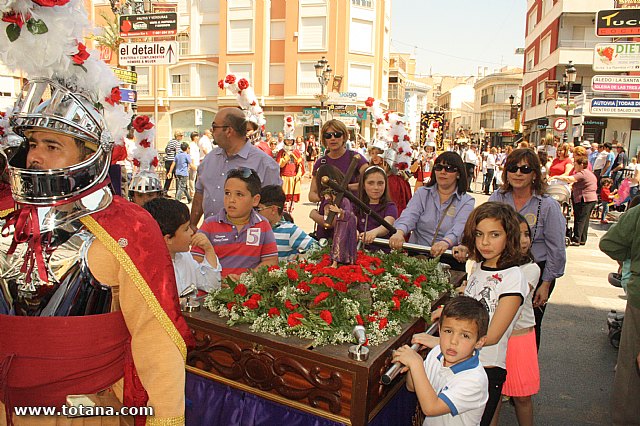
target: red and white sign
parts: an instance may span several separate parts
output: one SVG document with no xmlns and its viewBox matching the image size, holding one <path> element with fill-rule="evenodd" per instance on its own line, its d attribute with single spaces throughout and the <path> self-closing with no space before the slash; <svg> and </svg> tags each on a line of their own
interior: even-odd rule
<svg viewBox="0 0 640 426">
<path fill-rule="evenodd" d="M 555 120 L 553 125 L 555 130 L 559 132 L 563 132 L 567 129 L 568 123 L 567 119 L 565 118 L 560 117 Z"/>
<path fill-rule="evenodd" d="M 632 93 L 636 93 L 640 92 L 640 76 L 628 76 L 606 75 L 597 75 L 592 78 L 592 87 L 593 91 L 598 92 Z"/>
</svg>

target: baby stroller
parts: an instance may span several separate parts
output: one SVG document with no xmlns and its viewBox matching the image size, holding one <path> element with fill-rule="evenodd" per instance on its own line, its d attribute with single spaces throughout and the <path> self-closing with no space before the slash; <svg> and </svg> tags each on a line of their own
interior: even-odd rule
<svg viewBox="0 0 640 426">
<path fill-rule="evenodd" d="M 622 329 L 624 318 L 624 312 L 618 312 L 615 310 L 611 310 L 607 315 L 608 336 L 610 344 L 617 349 L 619 348 Z M 608 282 L 612 285 L 616 287 L 622 288 L 621 281 L 621 274 L 617 273 L 609 273 L 608 278 Z"/>
<path fill-rule="evenodd" d="M 571 186 L 565 183 L 557 180 L 551 180 L 548 185 L 546 192 L 546 194 L 559 203 L 566 221 L 565 242 L 567 246 L 571 243 L 571 239 L 573 236 L 573 228 L 570 226 L 572 214 L 571 193 Z"/>
</svg>

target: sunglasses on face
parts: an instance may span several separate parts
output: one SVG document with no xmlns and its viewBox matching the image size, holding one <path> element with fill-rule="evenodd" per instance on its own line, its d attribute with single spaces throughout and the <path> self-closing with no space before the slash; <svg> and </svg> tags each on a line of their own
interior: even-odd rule
<svg viewBox="0 0 640 426">
<path fill-rule="evenodd" d="M 433 167 L 434 172 L 435 171 L 443 171 L 443 170 L 449 173 L 451 173 L 458 172 L 458 168 L 455 166 L 449 165 L 445 165 L 441 163 L 437 164 Z"/>
<path fill-rule="evenodd" d="M 533 170 L 530 166 L 526 165 L 520 166 L 513 164 L 514 165 L 510 165 L 507 169 L 507 171 L 511 173 L 515 173 L 519 171 L 523 174 L 529 174 L 533 172 Z"/>
<path fill-rule="evenodd" d="M 237 177 L 241 177 L 245 179 L 249 178 L 252 174 L 257 176 L 257 174 L 253 169 L 245 167 L 238 167 L 237 169 L 233 169 L 228 172 L 227 174 L 227 178 Z"/>
<path fill-rule="evenodd" d="M 323 135 L 325 140 L 326 139 L 336 138 L 341 138 L 344 134 L 345 133 L 338 131 L 334 131 L 336 132 L 325 132 Z"/>
</svg>

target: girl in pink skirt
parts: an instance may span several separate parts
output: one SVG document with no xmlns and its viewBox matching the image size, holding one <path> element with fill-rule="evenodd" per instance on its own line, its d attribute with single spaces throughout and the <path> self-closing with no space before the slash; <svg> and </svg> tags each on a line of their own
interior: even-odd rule
<svg viewBox="0 0 640 426">
<path fill-rule="evenodd" d="M 531 238 L 529 225 L 523 216 L 519 215 L 521 250 L 531 261 L 520 267 L 528 282 L 528 294 L 524 301 L 512 333 L 508 341 L 506 361 L 507 375 L 502 391 L 503 395 L 511 397 L 514 403 L 517 417 L 520 426 L 533 425 L 533 409 L 532 396 L 538 392 L 540 387 L 540 378 L 535 333 L 534 327 L 535 323 L 532 301 L 533 294 L 540 275 L 540 269 L 534 261 L 530 252 Z M 498 406 L 491 425 L 497 425 L 501 406 Z"/>
</svg>

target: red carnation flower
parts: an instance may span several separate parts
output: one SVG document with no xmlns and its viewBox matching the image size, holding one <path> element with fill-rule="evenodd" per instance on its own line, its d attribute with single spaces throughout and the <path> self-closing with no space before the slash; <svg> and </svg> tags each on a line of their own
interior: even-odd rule
<svg viewBox="0 0 640 426">
<path fill-rule="evenodd" d="M 404 135 L 404 141 L 410 141 L 410 136 L 408 135 Z"/>
<path fill-rule="evenodd" d="M 401 154 L 404 152 L 403 148 L 399 147 L 401 148 L 398 148 L 398 153 Z"/>
<path fill-rule="evenodd" d="M 332 315 L 330 311 L 328 310 L 322 310 L 320 314 L 321 319 L 322 319 L 329 325 L 331 325 L 332 321 Z"/>
<path fill-rule="evenodd" d="M 396 143 L 400 142 L 399 141 L 399 137 L 398 135 L 394 135 L 393 137 L 393 141 Z"/>
<path fill-rule="evenodd" d="M 292 311 L 298 308 L 299 306 L 299 304 L 292 304 L 292 303 L 288 298 L 285 302 L 285 307 L 290 310 Z"/>
<path fill-rule="evenodd" d="M 228 310 L 231 310 L 232 308 L 235 304 L 235 302 L 228 302 L 226 306 Z"/>
<path fill-rule="evenodd" d="M 254 310 L 258 308 L 259 306 L 259 301 L 255 299 L 249 299 L 243 303 L 242 306 L 248 307 L 249 309 Z"/>
<path fill-rule="evenodd" d="M 372 107 L 375 100 L 373 97 L 368 97 L 365 101 L 365 105 L 368 107 Z"/>
<path fill-rule="evenodd" d="M 435 129 L 439 128 L 439 124 L 438 122 L 434 122 L 433 125 L 434 129 Z"/>
<path fill-rule="evenodd" d="M 425 275 L 421 275 L 416 278 L 415 282 L 420 283 L 425 282 L 423 281 L 427 281 L 427 277 Z"/>
<path fill-rule="evenodd" d="M 151 164 L 154 168 L 158 166 L 159 162 L 157 157 L 154 157 L 152 161 L 151 160 Z"/>
<path fill-rule="evenodd" d="M 242 297 L 246 296 L 247 292 L 247 289 L 245 285 L 240 283 L 234 289 L 233 293 L 239 295 Z"/>
<path fill-rule="evenodd" d="M 290 123 L 291 123 L 293 119 L 292 118 L 291 116 L 287 116 L 286 119 L 287 122 Z"/>
<path fill-rule="evenodd" d="M 331 294 L 328 292 L 320 292 L 315 298 L 313 302 L 314 305 L 317 305 L 328 297 Z"/>
<path fill-rule="evenodd" d="M 133 161 L 134 166 L 136 167 L 140 167 L 140 163 L 141 164 L 139 160 L 136 158 L 134 158 Z"/>
<path fill-rule="evenodd" d="M 132 127 L 138 132 L 141 133 L 154 127 L 154 126 L 153 122 L 152 124 L 149 117 L 145 115 L 139 115 L 134 119 L 132 123 Z"/>
<path fill-rule="evenodd" d="M 268 269 L 269 273 L 270 271 L 279 270 L 280 268 L 280 266 L 278 265 L 271 265 L 273 266 L 269 266 Z"/>
<path fill-rule="evenodd" d="M 269 317 L 272 318 L 280 315 L 280 312 L 278 308 L 277 307 L 273 307 L 269 309 L 268 314 Z"/>
<path fill-rule="evenodd" d="M 250 299 L 253 300 L 258 301 L 262 300 L 262 296 L 259 294 L 255 293 L 251 295 Z"/>
<path fill-rule="evenodd" d="M 399 290 L 395 290 L 394 295 L 400 299 L 403 299 L 409 297 L 409 292 L 405 291 L 407 290 L 397 289 Z"/>
<path fill-rule="evenodd" d="M 297 326 L 301 324 L 301 319 L 305 318 L 304 317 L 301 313 L 292 313 L 288 315 L 287 321 L 289 326 L 293 327 Z"/>
<path fill-rule="evenodd" d="M 110 96 L 106 97 L 105 96 L 105 101 L 108 103 L 113 106 L 121 101 L 121 93 L 119 87 L 113 87 L 111 91 Z"/>
<path fill-rule="evenodd" d="M 376 125 L 379 125 L 383 123 L 383 120 L 381 118 L 377 118 L 379 119 L 376 119 Z"/>
<path fill-rule="evenodd" d="M 140 141 L 140 145 L 145 148 L 149 148 L 151 145 L 151 144 L 147 138 L 144 139 Z"/>
<path fill-rule="evenodd" d="M 379 330 L 380 330 L 384 329 L 387 325 L 388 324 L 388 320 L 386 317 L 381 319 L 378 325 Z"/>
<path fill-rule="evenodd" d="M 400 274 L 399 276 L 398 274 L 398 279 L 404 281 L 406 283 L 410 282 L 409 281 L 409 279 L 406 275 Z"/>
<path fill-rule="evenodd" d="M 347 290 L 347 286 L 345 282 L 336 282 L 333 287 L 336 291 L 344 293 L 346 293 L 348 289 Z"/>
<path fill-rule="evenodd" d="M 385 272 L 385 269 L 383 268 L 378 268 L 372 271 L 371 270 L 372 275 L 376 276 L 380 275 Z"/>
<path fill-rule="evenodd" d="M 358 325 L 363 325 L 364 323 L 364 322 L 361 315 L 359 314 L 355 316 L 356 320 L 356 321 Z"/>
<path fill-rule="evenodd" d="M 408 167 L 408 163 L 404 162 L 397 164 L 397 168 L 400 170 L 406 170 Z"/>
<path fill-rule="evenodd" d="M 73 55 L 72 54 L 72 59 L 75 64 L 78 65 L 82 65 L 90 56 L 91 55 L 87 52 L 86 47 L 83 43 L 78 42 L 77 47 L 79 52 Z"/>
<path fill-rule="evenodd" d="M 236 80 L 236 79 L 235 75 L 231 74 L 230 74 L 228 75 L 227 75 L 224 81 L 228 84 L 233 84 Z"/>
<path fill-rule="evenodd" d="M 218 81 L 218 86 L 221 90 L 224 89 L 224 80 L 222 79 Z"/>
<path fill-rule="evenodd" d="M 398 297 L 394 296 L 392 297 L 392 301 L 394 305 L 395 306 L 391 309 L 398 311 L 396 310 L 400 310 L 400 301 Z"/>
<path fill-rule="evenodd" d="M 241 90 L 243 90 L 249 87 L 249 82 L 244 78 L 242 78 L 238 80 L 238 88 Z"/>
<path fill-rule="evenodd" d="M 291 280 L 297 280 L 299 277 L 298 272 L 292 269 L 287 269 L 287 277 Z"/>
<path fill-rule="evenodd" d="M 375 315 L 368 315 L 367 319 L 369 322 L 373 322 L 377 321 L 377 316 Z"/>
<path fill-rule="evenodd" d="M 71 0 L 33 0 L 33 2 L 41 6 L 46 7 L 61 6 L 66 4 Z"/>
<path fill-rule="evenodd" d="M 309 285 L 305 282 L 302 282 L 298 284 L 297 288 L 305 293 L 309 293 L 311 289 Z"/>
<path fill-rule="evenodd" d="M 7 12 L 9 13 L 4 13 L 2 17 L 2 21 L 15 24 L 20 28 L 22 28 L 26 20 L 27 22 L 31 17 L 30 15 L 26 15 L 24 18 L 22 14 L 21 14 L 13 12 Z"/>
</svg>

